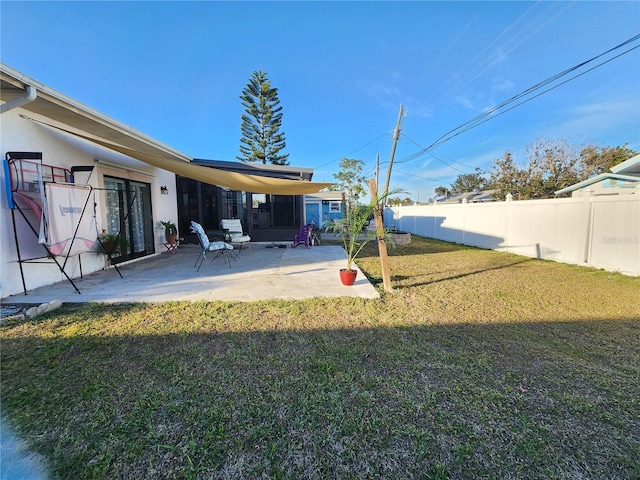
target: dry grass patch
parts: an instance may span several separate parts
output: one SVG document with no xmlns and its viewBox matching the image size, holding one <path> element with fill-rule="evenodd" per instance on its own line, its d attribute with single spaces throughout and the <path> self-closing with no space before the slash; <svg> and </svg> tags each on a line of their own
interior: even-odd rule
<svg viewBox="0 0 640 480">
<path fill-rule="evenodd" d="M 30 323 L 8 325 L 1 328 L 2 410 L 36 450 L 48 459 L 54 478 L 614 478 L 632 479 L 640 477 L 640 332 L 639 279 L 598 271 L 416 238 L 409 245 L 390 252 L 395 291 L 379 300 L 327 299 L 241 303 L 224 302 L 69 306 Z M 374 281 L 381 275 L 374 247 L 359 263 Z"/>
</svg>

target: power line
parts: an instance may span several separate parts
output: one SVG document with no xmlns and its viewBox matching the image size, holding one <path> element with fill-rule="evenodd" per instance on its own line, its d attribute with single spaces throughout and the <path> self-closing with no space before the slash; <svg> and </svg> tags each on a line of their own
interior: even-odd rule
<svg viewBox="0 0 640 480">
<path fill-rule="evenodd" d="M 436 177 L 427 177 L 422 175 L 418 175 L 414 173 L 410 173 L 405 171 L 400 170 L 396 170 L 396 172 L 401 173 L 401 174 L 422 179 L 427 180 L 433 181 L 437 181 L 443 178 L 446 178 L 450 176 L 446 175 L 448 176 Z"/>
<path fill-rule="evenodd" d="M 445 90 L 437 96 L 436 101 L 443 97 L 450 91 L 459 86 L 466 86 L 478 77 L 498 61 L 495 53 L 482 60 L 477 66 L 473 66 L 474 62 L 477 60 L 514 27 L 523 20 L 530 15 L 540 2 L 538 1 L 516 20 L 458 72 L 458 76 L 462 78 L 456 83 Z M 575 2 L 571 2 L 560 11 L 551 17 L 545 11 L 506 40 L 504 47 L 510 47 L 508 46 L 517 40 L 520 40 L 506 51 L 498 50 L 502 55 L 506 55 L 515 49 L 525 41 L 560 15 L 571 6 Z M 527 32 L 541 19 L 545 20 L 544 23 L 529 33 Z M 469 73 L 464 73 L 467 69 L 471 69 Z M 525 38 L 519 39 L 525 34 L 527 34 Z M 549 10 L 554 8 L 553 4 Z"/>
<path fill-rule="evenodd" d="M 597 65 L 529 98 L 502 112 L 495 114 L 498 110 L 540 89 L 578 69 L 602 57 L 639 39 L 639 34 L 612 48 L 590 59 L 580 63 L 546 79 L 516 95 L 468 121 L 450 130 L 441 136 L 429 146 L 400 160 L 402 162 L 406 162 L 414 160 L 433 149 L 439 146 L 453 138 L 471 129 L 521 105 L 550 91 L 611 61 L 640 47 L 640 46 L 633 47 Z"/>
<path fill-rule="evenodd" d="M 441 145 L 447 141 L 477 126 L 487 122 L 517 107 L 534 99 L 571 81 L 625 54 L 633 50 L 640 48 L 640 46 L 635 46 L 626 51 L 599 64 L 566 80 L 543 91 L 531 97 L 526 99 L 507 109 L 489 118 L 486 118 L 481 121 L 477 121 L 460 131 L 434 144 L 430 148 L 435 148 Z"/>
<path fill-rule="evenodd" d="M 462 170 L 461 170 L 450 163 L 444 160 L 432 152 L 425 152 L 427 153 L 433 158 L 438 161 L 449 167 L 462 173 L 466 173 Z M 416 141 L 407 136 L 407 135 L 404 134 L 402 135 L 417 146 L 424 150 L 425 148 Z M 405 163 L 406 161 L 407 160 L 402 160 L 397 162 L 398 163 Z M 468 168 L 473 168 L 466 165 L 464 165 Z"/>
<path fill-rule="evenodd" d="M 343 158 L 347 158 L 351 155 L 363 149 L 368 146 L 377 141 L 381 138 L 389 135 L 389 132 L 387 131 L 374 139 L 346 154 L 342 156 L 338 159 L 335 159 L 321 165 L 314 167 L 314 168 L 318 169 L 340 161 Z"/>
</svg>

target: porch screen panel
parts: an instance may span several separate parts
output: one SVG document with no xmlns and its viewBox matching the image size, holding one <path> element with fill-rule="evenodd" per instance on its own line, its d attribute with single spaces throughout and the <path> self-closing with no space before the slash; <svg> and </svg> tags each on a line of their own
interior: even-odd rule
<svg viewBox="0 0 640 480">
<path fill-rule="evenodd" d="M 272 205 L 272 209 L 273 227 L 295 227 L 295 204 L 293 196 L 285 195 L 271 195 Z"/>
</svg>

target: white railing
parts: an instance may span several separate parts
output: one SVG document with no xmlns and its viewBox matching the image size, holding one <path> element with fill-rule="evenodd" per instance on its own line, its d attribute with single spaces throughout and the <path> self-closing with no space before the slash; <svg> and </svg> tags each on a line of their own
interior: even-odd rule
<svg viewBox="0 0 640 480">
<path fill-rule="evenodd" d="M 385 224 L 421 236 L 490 249 L 510 252 L 532 257 L 600 268 L 633 276 L 640 276 L 640 195 L 617 195 L 556 199 L 459 204 L 437 204 L 387 208 L 385 212 Z"/>
</svg>

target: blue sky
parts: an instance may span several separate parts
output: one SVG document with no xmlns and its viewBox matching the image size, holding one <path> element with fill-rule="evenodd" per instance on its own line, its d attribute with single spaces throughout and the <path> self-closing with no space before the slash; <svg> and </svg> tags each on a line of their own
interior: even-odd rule
<svg viewBox="0 0 640 480">
<path fill-rule="evenodd" d="M 238 98 L 253 72 L 262 68 L 278 91 L 283 109 L 283 126 L 291 165 L 314 168 L 316 181 L 332 181 L 341 157 L 364 159 L 368 176 L 373 174 L 377 154 L 380 158 L 384 177 L 400 103 L 406 110 L 392 174 L 392 187 L 405 189 L 414 200 L 427 201 L 438 185 L 449 185 L 461 173 L 472 173 L 476 167 L 486 169 L 508 149 L 524 162 L 526 146 L 539 137 L 568 139 L 572 144 L 624 145 L 640 151 L 640 47 L 473 129 L 459 135 L 428 153 L 414 156 L 446 132 L 548 78 L 608 50 L 640 33 L 640 2 L 86 2 L 13 2 L 1 1 L 1 62 L 193 157 L 235 161 L 238 153 L 242 107 Z M 616 54 L 640 45 L 638 39 Z"/>
</svg>

